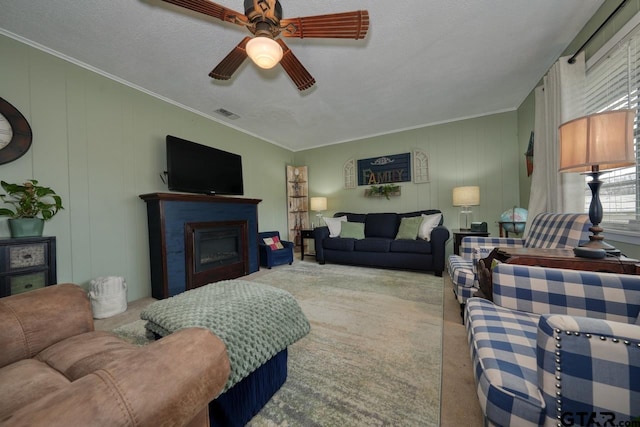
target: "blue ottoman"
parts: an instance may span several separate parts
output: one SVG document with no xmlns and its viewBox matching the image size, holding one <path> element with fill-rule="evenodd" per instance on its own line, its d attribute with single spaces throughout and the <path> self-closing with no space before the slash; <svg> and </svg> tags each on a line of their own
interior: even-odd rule
<svg viewBox="0 0 640 427">
<path fill-rule="evenodd" d="M 209 404 L 211 426 L 243 426 L 257 413 L 286 380 L 287 372 L 287 347 L 306 335 L 310 329 L 309 323 L 297 302 L 289 292 L 270 286 L 242 280 L 226 280 L 200 287 L 152 304 L 141 313 L 141 318 L 147 321 L 145 328 L 160 337 L 188 327 L 203 327 L 209 329 L 225 343 L 231 366 L 231 372 L 222 394 Z"/>
</svg>

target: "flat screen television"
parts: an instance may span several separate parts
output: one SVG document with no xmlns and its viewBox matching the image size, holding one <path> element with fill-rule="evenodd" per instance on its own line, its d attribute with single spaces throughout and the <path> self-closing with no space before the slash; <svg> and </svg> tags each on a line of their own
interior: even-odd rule
<svg viewBox="0 0 640 427">
<path fill-rule="evenodd" d="M 218 195 L 243 195 L 242 159 L 240 155 L 218 149 L 182 139 L 171 135 L 166 135 L 167 174 L 169 191 L 177 191 Z"/>
</svg>

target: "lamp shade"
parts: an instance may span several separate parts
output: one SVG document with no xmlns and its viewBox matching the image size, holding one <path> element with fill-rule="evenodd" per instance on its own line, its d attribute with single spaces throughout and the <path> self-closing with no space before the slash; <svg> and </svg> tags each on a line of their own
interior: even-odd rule
<svg viewBox="0 0 640 427">
<path fill-rule="evenodd" d="M 580 172 L 591 171 L 593 166 L 598 166 L 600 171 L 635 165 L 633 128 L 634 124 L 635 110 L 616 110 L 585 116 L 562 124 L 559 128 L 560 161 L 559 172 Z"/>
<path fill-rule="evenodd" d="M 311 211 L 323 211 L 327 210 L 327 198 L 325 197 L 312 197 L 310 200 Z"/>
<path fill-rule="evenodd" d="M 283 53 L 282 47 L 274 40 L 265 36 L 256 36 L 247 42 L 246 49 L 247 54 L 255 64 L 262 68 L 267 69 L 273 68 L 282 59 Z"/>
<path fill-rule="evenodd" d="M 465 186 L 461 187 L 455 187 L 453 190 L 453 206 L 476 206 L 480 204 L 480 191 L 478 186 Z"/>
</svg>

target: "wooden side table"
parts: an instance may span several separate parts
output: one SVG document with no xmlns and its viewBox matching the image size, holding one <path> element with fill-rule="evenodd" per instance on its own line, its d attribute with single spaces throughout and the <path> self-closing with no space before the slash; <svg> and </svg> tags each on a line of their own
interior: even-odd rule
<svg viewBox="0 0 640 427">
<path fill-rule="evenodd" d="M 460 255 L 459 251 L 460 249 L 461 242 L 463 238 L 468 236 L 483 237 L 488 237 L 490 232 L 483 232 L 467 230 L 454 229 L 452 231 L 454 238 L 454 245 L 453 249 L 455 255 Z"/>
<path fill-rule="evenodd" d="M 497 248 L 493 249 L 487 258 L 481 259 L 478 264 L 478 270 L 479 290 L 478 295 L 487 299 L 492 299 L 492 281 L 491 266 L 494 259 L 504 263 L 551 268 L 555 268 L 624 274 L 640 275 L 640 260 L 623 257 L 606 257 L 602 259 L 593 259 L 575 256 L 572 249 L 521 248 Z"/>
<path fill-rule="evenodd" d="M 312 229 L 302 229 L 301 231 L 300 229 L 301 256 L 301 260 L 304 260 L 305 252 L 305 239 L 310 239 L 315 241 L 314 238 L 314 230 Z M 305 254 L 311 256 L 315 254 Z"/>
</svg>

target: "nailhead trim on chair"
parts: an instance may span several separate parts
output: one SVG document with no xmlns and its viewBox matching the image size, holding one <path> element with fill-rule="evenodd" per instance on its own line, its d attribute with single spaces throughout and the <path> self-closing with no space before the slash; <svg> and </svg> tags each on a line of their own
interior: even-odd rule
<svg viewBox="0 0 640 427">
<path fill-rule="evenodd" d="M 558 382 L 556 384 L 557 391 L 556 392 L 557 399 L 556 401 L 558 405 L 556 409 L 557 414 L 556 416 L 559 421 L 562 417 L 562 408 L 561 377 L 559 373 L 561 370 L 561 347 L 562 334 L 563 332 L 570 336 L 573 335 L 577 337 L 584 335 L 587 339 L 591 339 L 594 335 L 587 333 L 581 334 L 580 332 L 564 331 L 558 328 L 553 331 L 555 332 L 554 337 L 557 342 L 555 354 L 556 370 L 557 373 L 555 378 Z M 615 338 L 610 338 L 611 342 L 618 344 L 620 339 L 613 337 Z M 602 335 L 598 338 L 602 341 L 607 341 L 608 337 Z M 630 346 L 631 342 L 628 340 L 622 340 L 623 344 Z M 556 423 L 557 427 L 563 427 L 563 423 Z M 634 344 L 640 349 L 640 342 Z"/>
</svg>

